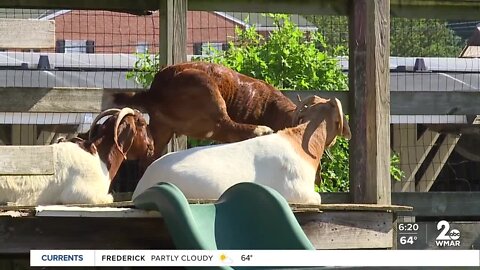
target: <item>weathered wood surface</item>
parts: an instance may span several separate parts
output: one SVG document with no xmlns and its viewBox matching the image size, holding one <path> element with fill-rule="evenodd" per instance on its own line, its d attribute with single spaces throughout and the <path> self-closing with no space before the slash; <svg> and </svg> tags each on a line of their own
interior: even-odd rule
<svg viewBox="0 0 480 270">
<path fill-rule="evenodd" d="M 390 161 L 390 91 L 388 90 L 390 79 L 389 67 L 390 1 L 384 0 L 358 0 L 350 2 L 349 27 L 349 66 L 354 68 L 349 68 L 349 86 L 351 98 L 350 103 L 350 125 L 352 132 L 352 140 L 351 144 L 357 146 L 350 149 L 350 188 L 354 203 L 367 203 L 390 204 L 390 196 L 391 188 L 389 167 Z"/>
<path fill-rule="evenodd" d="M 0 146 L 0 175 L 49 175 L 54 174 L 53 149 L 52 147 L 42 146 Z"/>
<path fill-rule="evenodd" d="M 302 213 L 296 215 L 297 219 L 311 242 L 318 249 L 339 249 L 372 248 L 392 248 L 393 232 L 392 226 L 393 222 L 393 216 L 391 213 L 379 212 L 357 212 L 345 211 L 343 212 L 330 212 L 323 214 Z"/>
<path fill-rule="evenodd" d="M 433 131 L 427 130 L 418 138 L 417 133 L 417 128 L 416 124 L 402 124 L 393 126 L 393 148 L 399 155 L 401 157 L 399 166 L 406 176 L 400 181 L 392 180 L 393 187 L 393 191 L 404 192 L 415 192 L 415 176 L 425 159 L 439 137 L 439 133 Z"/>
<path fill-rule="evenodd" d="M 18 217 L 0 216 L 0 254 L 27 253 L 32 249 L 175 249 L 162 219 L 157 217 L 143 218 L 125 218 L 99 217 L 95 218 L 77 217 Z M 296 213 L 296 217 L 309 238 L 317 249 L 369 248 L 388 248 L 392 246 L 392 235 L 393 213 L 386 212 L 354 211 L 335 211 L 319 213 Z"/>
<path fill-rule="evenodd" d="M 186 35 L 187 27 L 186 19 L 187 17 L 187 0 L 160 0 L 160 14 L 159 18 L 160 32 L 160 65 L 165 66 L 183 62 L 186 62 L 187 33 Z M 165 150 L 167 152 L 172 152 L 185 149 L 187 148 L 187 137 L 185 136 L 175 134 L 168 144 Z"/>
<path fill-rule="evenodd" d="M 438 147 L 437 151 L 428 165 L 425 171 L 416 185 L 416 192 L 428 192 L 433 185 L 437 178 L 447 161 L 455 147 L 461 135 L 446 134 L 445 138 Z"/>
<path fill-rule="evenodd" d="M 287 0 L 261 0 L 257 1 L 249 0 L 237 0 L 233 1 L 215 0 L 194 0 L 189 3 L 189 10 L 218 11 L 255 12 L 297 13 L 299 14 L 334 15 L 347 15 L 349 1 L 345 0 L 304 0 L 300 6 L 297 1 Z M 416 18 L 461 19 L 466 20 L 471 19 L 476 20 L 480 11 L 480 4 L 478 1 L 464 0 L 391 0 L 391 12 L 393 16 Z M 53 0 L 1 0 L 0 7 L 23 8 L 64 9 L 86 9 L 109 10 L 142 14 L 149 10 L 158 10 L 158 0 L 139 0 L 135 1 L 123 0 L 91 0 L 75 1 Z"/>
<path fill-rule="evenodd" d="M 124 91 L 130 92 L 143 91 L 142 89 L 112 89 L 90 88 L 46 88 L 0 87 L 0 112 L 40 112 L 44 113 L 53 112 L 69 112 L 73 113 L 84 112 L 98 112 L 108 108 L 115 107 L 112 97 L 113 93 Z M 476 92 L 439 92 L 399 91 L 390 91 L 391 99 L 390 114 L 395 115 L 480 115 L 480 95 Z M 281 92 L 295 102 L 298 94 L 302 99 L 313 94 L 328 98 L 337 97 L 342 103 L 345 113 L 351 113 L 349 91 L 323 91 L 319 90 L 303 91 L 296 91 L 286 90 Z"/>
<path fill-rule="evenodd" d="M 0 254 L 28 253 L 32 249 L 175 249 L 162 219 L 142 218 L 129 219 L 121 218 L 83 218 L 61 217 L 0 217 Z"/>
<path fill-rule="evenodd" d="M 41 206 L 24 206 L 18 205 L 4 206 L 0 205 L 0 213 L 12 211 L 20 212 L 30 216 L 55 216 L 59 213 L 71 213 L 67 215 L 81 217 L 83 213 L 95 213 L 95 215 L 103 213 L 107 215 L 103 217 L 152 217 L 152 211 L 147 211 L 135 209 L 132 201 L 120 201 L 106 204 L 77 204 L 63 205 Z M 396 205 L 362 204 L 340 203 L 332 203 L 330 204 L 313 205 L 305 204 L 289 204 L 291 209 L 295 213 L 303 213 L 308 212 L 313 213 L 335 211 L 348 211 L 371 212 L 395 212 L 412 211 L 412 207 L 408 206 Z M 215 200 L 203 200 L 189 199 L 189 204 L 204 204 L 217 202 Z M 336 196 L 340 196 L 338 192 Z"/>
<path fill-rule="evenodd" d="M 37 20 L 15 19 L 8 19 L 0 18 L 0 48 L 30 49 L 46 49 L 55 47 L 55 20 Z"/>
<path fill-rule="evenodd" d="M 412 206 L 414 211 L 406 212 L 402 212 L 401 215 L 422 216 L 453 217 L 480 217 L 480 192 L 404 192 L 400 193 L 392 193 L 392 203 L 401 205 Z"/>
<path fill-rule="evenodd" d="M 0 111 L 7 112 L 94 112 L 98 112 L 107 108 L 114 107 L 112 97 L 113 92 L 106 89 L 90 88 L 0 88 Z"/>
<path fill-rule="evenodd" d="M 345 210 L 354 211 L 374 211 L 378 212 L 385 211 L 389 211 L 398 212 L 399 215 L 451 217 L 480 217 L 480 192 L 392 192 L 392 203 L 395 204 L 390 206 L 374 205 L 354 205 L 356 209 L 348 207 L 351 203 L 349 193 L 321 193 L 323 203 L 318 209 L 326 211 L 341 211 Z M 10 207 L 1 206 L 0 211 L 4 212 L 9 211 L 20 211 L 32 214 L 35 212 L 34 207 L 16 206 L 8 206 Z M 118 202 L 112 205 L 104 205 L 102 206 L 131 207 L 131 202 Z M 291 205 L 293 211 L 298 212 L 304 212 L 301 208 Z M 190 203 L 208 203 L 213 201 L 208 201 L 190 200 Z M 312 211 L 311 206 L 304 206 L 307 210 Z M 413 207 L 413 209 L 409 208 L 404 207 Z"/>
</svg>

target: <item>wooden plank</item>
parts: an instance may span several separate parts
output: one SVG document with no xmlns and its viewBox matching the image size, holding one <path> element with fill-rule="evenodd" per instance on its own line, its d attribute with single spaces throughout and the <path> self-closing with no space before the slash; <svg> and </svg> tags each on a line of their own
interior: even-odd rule
<svg viewBox="0 0 480 270">
<path fill-rule="evenodd" d="M 36 135 L 37 129 L 36 125 L 29 124 L 31 125 L 12 125 L 12 145 L 34 145 L 36 141 Z"/>
<path fill-rule="evenodd" d="M 197 0 L 189 2 L 189 10 L 209 11 L 213 10 L 218 11 L 249 12 L 267 13 L 265 12 L 276 13 L 288 13 L 321 15 L 336 15 L 338 14 L 347 15 L 347 0 L 326 1 L 310 0 L 304 0 L 301 5 L 300 5 L 294 1 L 283 0 L 277 1 L 253 1 L 249 0 L 237 1 L 209 0 Z"/>
<path fill-rule="evenodd" d="M 0 175 L 37 175 L 54 174 L 53 148 L 45 146 L 0 146 Z"/>
<path fill-rule="evenodd" d="M 455 147 L 460 137 L 459 135 L 447 134 L 444 140 L 439 147 L 432 160 L 428 166 L 425 172 L 420 179 L 416 185 L 416 191 L 421 192 L 428 192 L 436 180 L 438 175 L 441 171 L 451 153 Z"/>
<path fill-rule="evenodd" d="M 390 121 L 389 117 L 390 107 L 390 93 L 388 89 L 390 76 L 389 69 L 389 20 L 389 1 L 381 0 L 366 1 L 362 0 L 350 1 L 349 32 L 349 62 L 349 86 L 351 98 L 350 124 L 352 132 L 352 140 L 350 150 L 350 188 L 354 203 L 367 203 L 390 204 L 390 197 L 391 187 L 389 167 L 390 161 Z"/>
<path fill-rule="evenodd" d="M 410 115 L 414 114 L 425 115 L 478 115 L 480 111 L 478 104 L 480 104 L 480 96 L 478 92 L 470 91 L 471 92 L 463 91 L 444 91 L 440 92 L 424 91 L 391 91 L 392 102 L 391 105 L 391 114 L 399 114 Z"/>
<path fill-rule="evenodd" d="M 0 125 L 0 145 L 10 145 L 11 143 L 11 133 L 10 128 L 6 125 Z"/>
<path fill-rule="evenodd" d="M 310 0 L 302 1 L 301 5 L 294 1 L 288 0 L 262 0 L 258 1 L 248 0 L 222 1 L 223 0 L 194 0 L 189 5 L 189 10 L 218 11 L 255 12 L 291 13 L 325 15 L 347 15 L 348 11 L 347 5 L 349 1 L 345 0 Z M 398 16 L 412 18 L 426 18 L 449 19 L 477 20 L 480 13 L 480 5 L 479 1 L 463 0 L 391 0 L 391 12 L 393 16 Z M 53 0 L 1 0 L 0 7 L 9 8 L 57 9 L 84 9 L 108 10 L 138 14 L 146 14 L 146 11 L 158 9 L 158 0 L 138 0 L 134 1 L 122 0 L 91 0 L 75 1 Z"/>
<path fill-rule="evenodd" d="M 173 4 L 174 0 L 160 0 L 159 13 L 159 24 L 160 30 L 159 39 L 159 55 L 160 67 L 165 67 L 165 66 L 173 64 L 173 35 L 174 31 L 173 24 L 174 24 L 173 19 L 173 12 L 174 8 Z"/>
<path fill-rule="evenodd" d="M 187 12 L 188 0 L 173 0 L 173 24 L 169 26 L 172 28 L 171 38 L 172 44 L 172 63 L 181 63 L 187 61 L 187 54 L 186 50 L 187 46 Z"/>
<path fill-rule="evenodd" d="M 0 48 L 27 49 L 46 49 L 55 47 L 55 20 L 38 20 L 16 19 L 8 19 L 0 18 Z"/>
<path fill-rule="evenodd" d="M 123 218 L 82 218 L 60 217 L 24 217 L 20 218 L 4 217 L 0 217 L 0 240 L 2 244 L 0 247 L 0 254 L 17 254 L 28 253 L 32 249 L 175 249 L 164 223 L 162 219 L 142 218 L 127 219 Z"/>
<path fill-rule="evenodd" d="M 324 214 L 313 214 L 309 213 L 301 214 L 297 214 L 297 219 L 305 232 L 316 249 L 344 249 L 367 248 L 391 248 L 393 239 L 392 229 L 393 217 L 392 213 L 366 212 L 352 212 L 346 211 L 344 212 L 331 212 Z M 357 239 L 357 241 L 352 241 L 352 239 Z"/>
<path fill-rule="evenodd" d="M 112 96 L 110 95 L 116 90 L 110 91 L 108 89 L 90 88 L 10 88 L 0 88 L 0 95 L 3 99 L 0 99 L 0 111 L 7 112 L 98 112 L 113 106 Z"/>
<path fill-rule="evenodd" d="M 480 217 L 480 208 L 477 206 L 480 205 L 480 192 L 401 192 L 401 193 L 392 193 L 392 203 L 400 205 L 411 206 L 413 207 L 413 211 L 409 212 L 402 212 L 401 215 L 414 216 L 418 216 L 455 217 Z"/>
<path fill-rule="evenodd" d="M 400 161 L 399 168 L 404 172 L 405 176 L 401 181 L 397 181 L 392 179 L 392 191 L 404 192 L 407 191 L 415 191 L 415 186 L 411 179 L 412 175 L 414 176 L 413 170 L 412 165 L 413 167 L 412 160 L 413 156 L 409 152 L 411 145 L 415 145 L 417 138 L 417 128 L 416 124 L 402 124 L 398 125 L 392 125 L 392 132 L 393 130 L 392 138 L 393 144 L 392 148 L 400 157 Z"/>
<path fill-rule="evenodd" d="M 26 216 L 49 217 L 90 217 L 113 218 L 140 218 L 161 217 L 160 213 L 156 211 L 147 211 L 140 209 L 136 209 L 131 201 L 117 202 L 105 204 L 61 205 L 35 206 L 10 205 L 4 206 L 0 206 L 0 215 L 7 216 Z M 345 204 L 324 204 L 320 205 L 290 204 L 291 212 L 298 213 L 314 213 L 338 211 L 361 212 L 383 212 L 388 213 L 412 211 L 412 207 L 408 206 L 392 205 L 358 204 Z M 194 200 L 189 200 L 190 204 L 198 204 L 213 203 L 216 201 L 203 200 L 199 203 Z"/>
<path fill-rule="evenodd" d="M 115 106 L 112 100 L 112 93 L 125 91 L 129 92 L 142 91 L 142 89 L 94 88 L 59 88 L 61 87 L 47 88 L 15 87 L 0 87 L 0 112 L 42 112 L 46 113 L 51 112 L 97 112 Z M 435 92 L 427 91 L 423 92 L 413 91 L 390 91 L 391 99 L 390 114 L 395 115 L 480 115 L 480 95 L 476 92 Z M 341 101 L 346 113 L 350 113 L 350 102 L 349 91 L 323 91 L 319 90 L 301 91 L 285 90 L 281 92 L 295 102 L 297 99 L 297 94 L 304 98 L 311 95 L 318 95 L 327 98 L 331 98 L 336 97 Z"/>
<path fill-rule="evenodd" d="M 171 65 L 177 63 L 185 62 L 187 57 L 186 52 L 186 45 L 187 36 L 186 32 L 187 26 L 186 22 L 187 14 L 187 0 L 160 0 L 160 13 L 159 17 L 160 21 L 160 65 L 162 66 Z M 188 148 L 187 147 L 187 136 L 182 136 L 174 135 L 166 147 L 166 152 L 172 152 Z"/>
<path fill-rule="evenodd" d="M 405 177 L 400 181 L 393 181 L 394 185 L 394 191 L 405 192 L 415 192 L 415 175 L 440 135 L 439 133 L 428 130 L 427 129 L 417 141 L 417 128 L 415 124 L 407 124 L 405 125 L 394 125 L 393 129 L 394 131 L 394 148 L 400 156 L 400 169 L 405 173 Z"/>
<path fill-rule="evenodd" d="M 468 216 L 479 217 L 480 215 L 480 192 L 392 192 L 392 204 L 399 206 L 409 206 L 414 207 L 412 211 L 399 212 L 401 215 L 424 216 L 455 216 L 459 217 Z M 350 197 L 348 193 L 321 193 L 323 204 L 320 209 L 332 211 L 348 205 Z M 12 206 L 8 207 L 2 206 L 0 211 L 28 211 L 29 208 L 34 213 L 34 208 L 22 206 Z M 131 206 L 131 202 L 119 202 L 110 206 L 125 207 Z M 192 199 L 191 203 L 200 203 Z M 365 208 L 365 210 L 375 211 L 374 210 Z M 383 207 L 371 205 L 371 207 Z M 395 211 L 395 206 L 391 206 Z M 332 207 L 328 204 L 334 204 Z M 361 211 L 357 209 L 355 211 Z"/>
<path fill-rule="evenodd" d="M 27 253 L 32 249 L 175 249 L 162 219 L 158 218 L 107 218 L 57 217 L 16 217 L 0 216 L 0 240 L 0 254 L 18 254 Z M 297 213 L 296 217 L 309 238 L 317 248 L 326 249 L 349 248 L 389 248 L 392 244 L 392 224 L 393 214 L 385 212 L 337 212 L 311 213 Z"/>
<path fill-rule="evenodd" d="M 36 142 L 36 145 L 48 145 L 53 143 L 54 142 L 53 140 L 55 136 L 55 128 L 52 130 L 41 130 Z M 55 125 L 55 127 L 58 127 L 58 125 Z"/>
<path fill-rule="evenodd" d="M 391 0 L 392 9 L 391 12 L 392 16 L 398 17 L 417 18 L 444 19 L 442 20 L 478 20 L 480 12 L 480 1 L 460 0 L 461 1 L 448 0 Z"/>
</svg>

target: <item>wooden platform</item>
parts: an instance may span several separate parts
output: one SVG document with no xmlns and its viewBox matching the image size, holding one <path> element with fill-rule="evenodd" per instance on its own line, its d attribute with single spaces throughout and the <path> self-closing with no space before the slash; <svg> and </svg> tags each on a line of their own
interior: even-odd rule
<svg viewBox="0 0 480 270">
<path fill-rule="evenodd" d="M 8 206 L 0 207 L 0 254 L 26 254 L 32 249 L 175 249 L 159 212 L 135 209 L 131 202 L 118 202 L 113 204 L 90 206 L 86 205 L 78 206 L 46 206 L 32 207 Z M 321 206 L 305 205 L 291 205 L 293 211 L 307 235 L 317 249 L 378 248 L 391 248 L 393 239 L 393 228 L 396 212 L 401 211 L 411 211 L 412 207 L 350 204 L 326 204 Z"/>
</svg>

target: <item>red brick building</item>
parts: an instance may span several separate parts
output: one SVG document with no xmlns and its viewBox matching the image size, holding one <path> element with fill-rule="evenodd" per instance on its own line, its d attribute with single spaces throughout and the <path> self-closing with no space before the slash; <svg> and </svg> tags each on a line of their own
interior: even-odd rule
<svg viewBox="0 0 480 270">
<path fill-rule="evenodd" d="M 75 52 L 100 53 L 128 53 L 143 52 L 147 47 L 150 52 L 158 52 L 159 38 L 159 13 L 155 12 L 148 16 L 137 16 L 128 14 L 106 11 L 64 10 L 45 16 L 44 19 L 54 19 L 56 24 L 57 52 Z M 219 45 L 227 43 L 227 38 L 234 35 L 235 26 L 243 26 L 238 23 L 216 13 L 210 12 L 188 11 L 187 16 L 187 54 L 199 54 L 193 50 L 201 48 L 201 44 L 208 42 Z"/>
<path fill-rule="evenodd" d="M 47 14 L 40 19 L 55 20 L 56 26 L 57 52 L 113 53 L 125 53 L 144 52 L 147 48 L 151 52 L 157 52 L 159 43 L 159 15 L 158 11 L 148 16 L 139 16 L 108 11 L 62 10 Z M 260 14 L 225 12 L 211 12 L 187 11 L 187 54 L 202 54 L 202 47 L 212 46 L 221 49 L 235 34 L 235 27 L 248 27 L 246 20 L 251 24 L 255 24 L 260 33 L 265 34 L 273 29 L 272 20 Z M 292 15 L 292 20 L 306 31 L 316 31 L 315 27 L 302 17 Z"/>
</svg>

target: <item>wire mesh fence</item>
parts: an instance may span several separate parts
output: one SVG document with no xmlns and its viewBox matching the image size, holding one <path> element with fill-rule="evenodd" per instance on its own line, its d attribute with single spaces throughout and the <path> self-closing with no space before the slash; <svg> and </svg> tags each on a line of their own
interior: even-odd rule
<svg viewBox="0 0 480 270">
<path fill-rule="evenodd" d="M 0 87 L 87 87 L 110 88 L 139 88 L 144 87 L 125 76 L 133 69 L 140 54 L 154 55 L 159 52 L 160 37 L 159 12 L 146 16 L 138 16 L 124 13 L 105 11 L 28 9 L 0 9 L 0 20 L 24 19 L 54 22 L 54 39 L 50 48 L 0 47 Z M 431 92 L 466 91 L 479 91 L 480 87 L 480 35 L 477 25 L 480 21 L 446 21 L 430 19 L 410 19 L 391 17 L 390 50 L 390 91 L 427 91 Z M 474 123 L 477 116 L 455 115 L 417 115 L 413 107 L 411 115 L 391 115 L 392 152 L 399 156 L 398 167 L 406 174 L 401 181 L 394 181 L 394 191 L 465 190 L 478 190 L 480 183 L 478 173 L 480 150 L 479 131 Z M 187 11 L 187 54 L 205 57 L 211 56 L 213 51 L 226 51 L 233 45 L 241 46 L 241 34 L 237 29 L 245 30 L 252 29 L 265 40 L 269 39 L 274 31 L 278 30 L 276 19 L 268 14 L 237 12 L 207 11 Z M 0 144 L 46 144 L 54 142 L 58 134 L 72 134 L 85 131 L 93 116 L 82 113 L 52 113 L 0 112 Z M 309 42 L 311 33 L 321 33 L 325 43 L 339 60 L 340 69 L 346 74 L 348 67 L 348 18 L 344 16 L 306 16 L 291 14 L 286 17 L 303 33 L 302 42 Z M 326 50 L 324 46 L 317 44 L 318 51 Z M 297 69 L 285 64 L 282 69 Z M 268 53 L 273 57 L 278 53 L 272 50 Z M 281 85 L 293 85 L 289 82 Z M 68 127 L 62 130 L 58 126 Z"/>
</svg>

